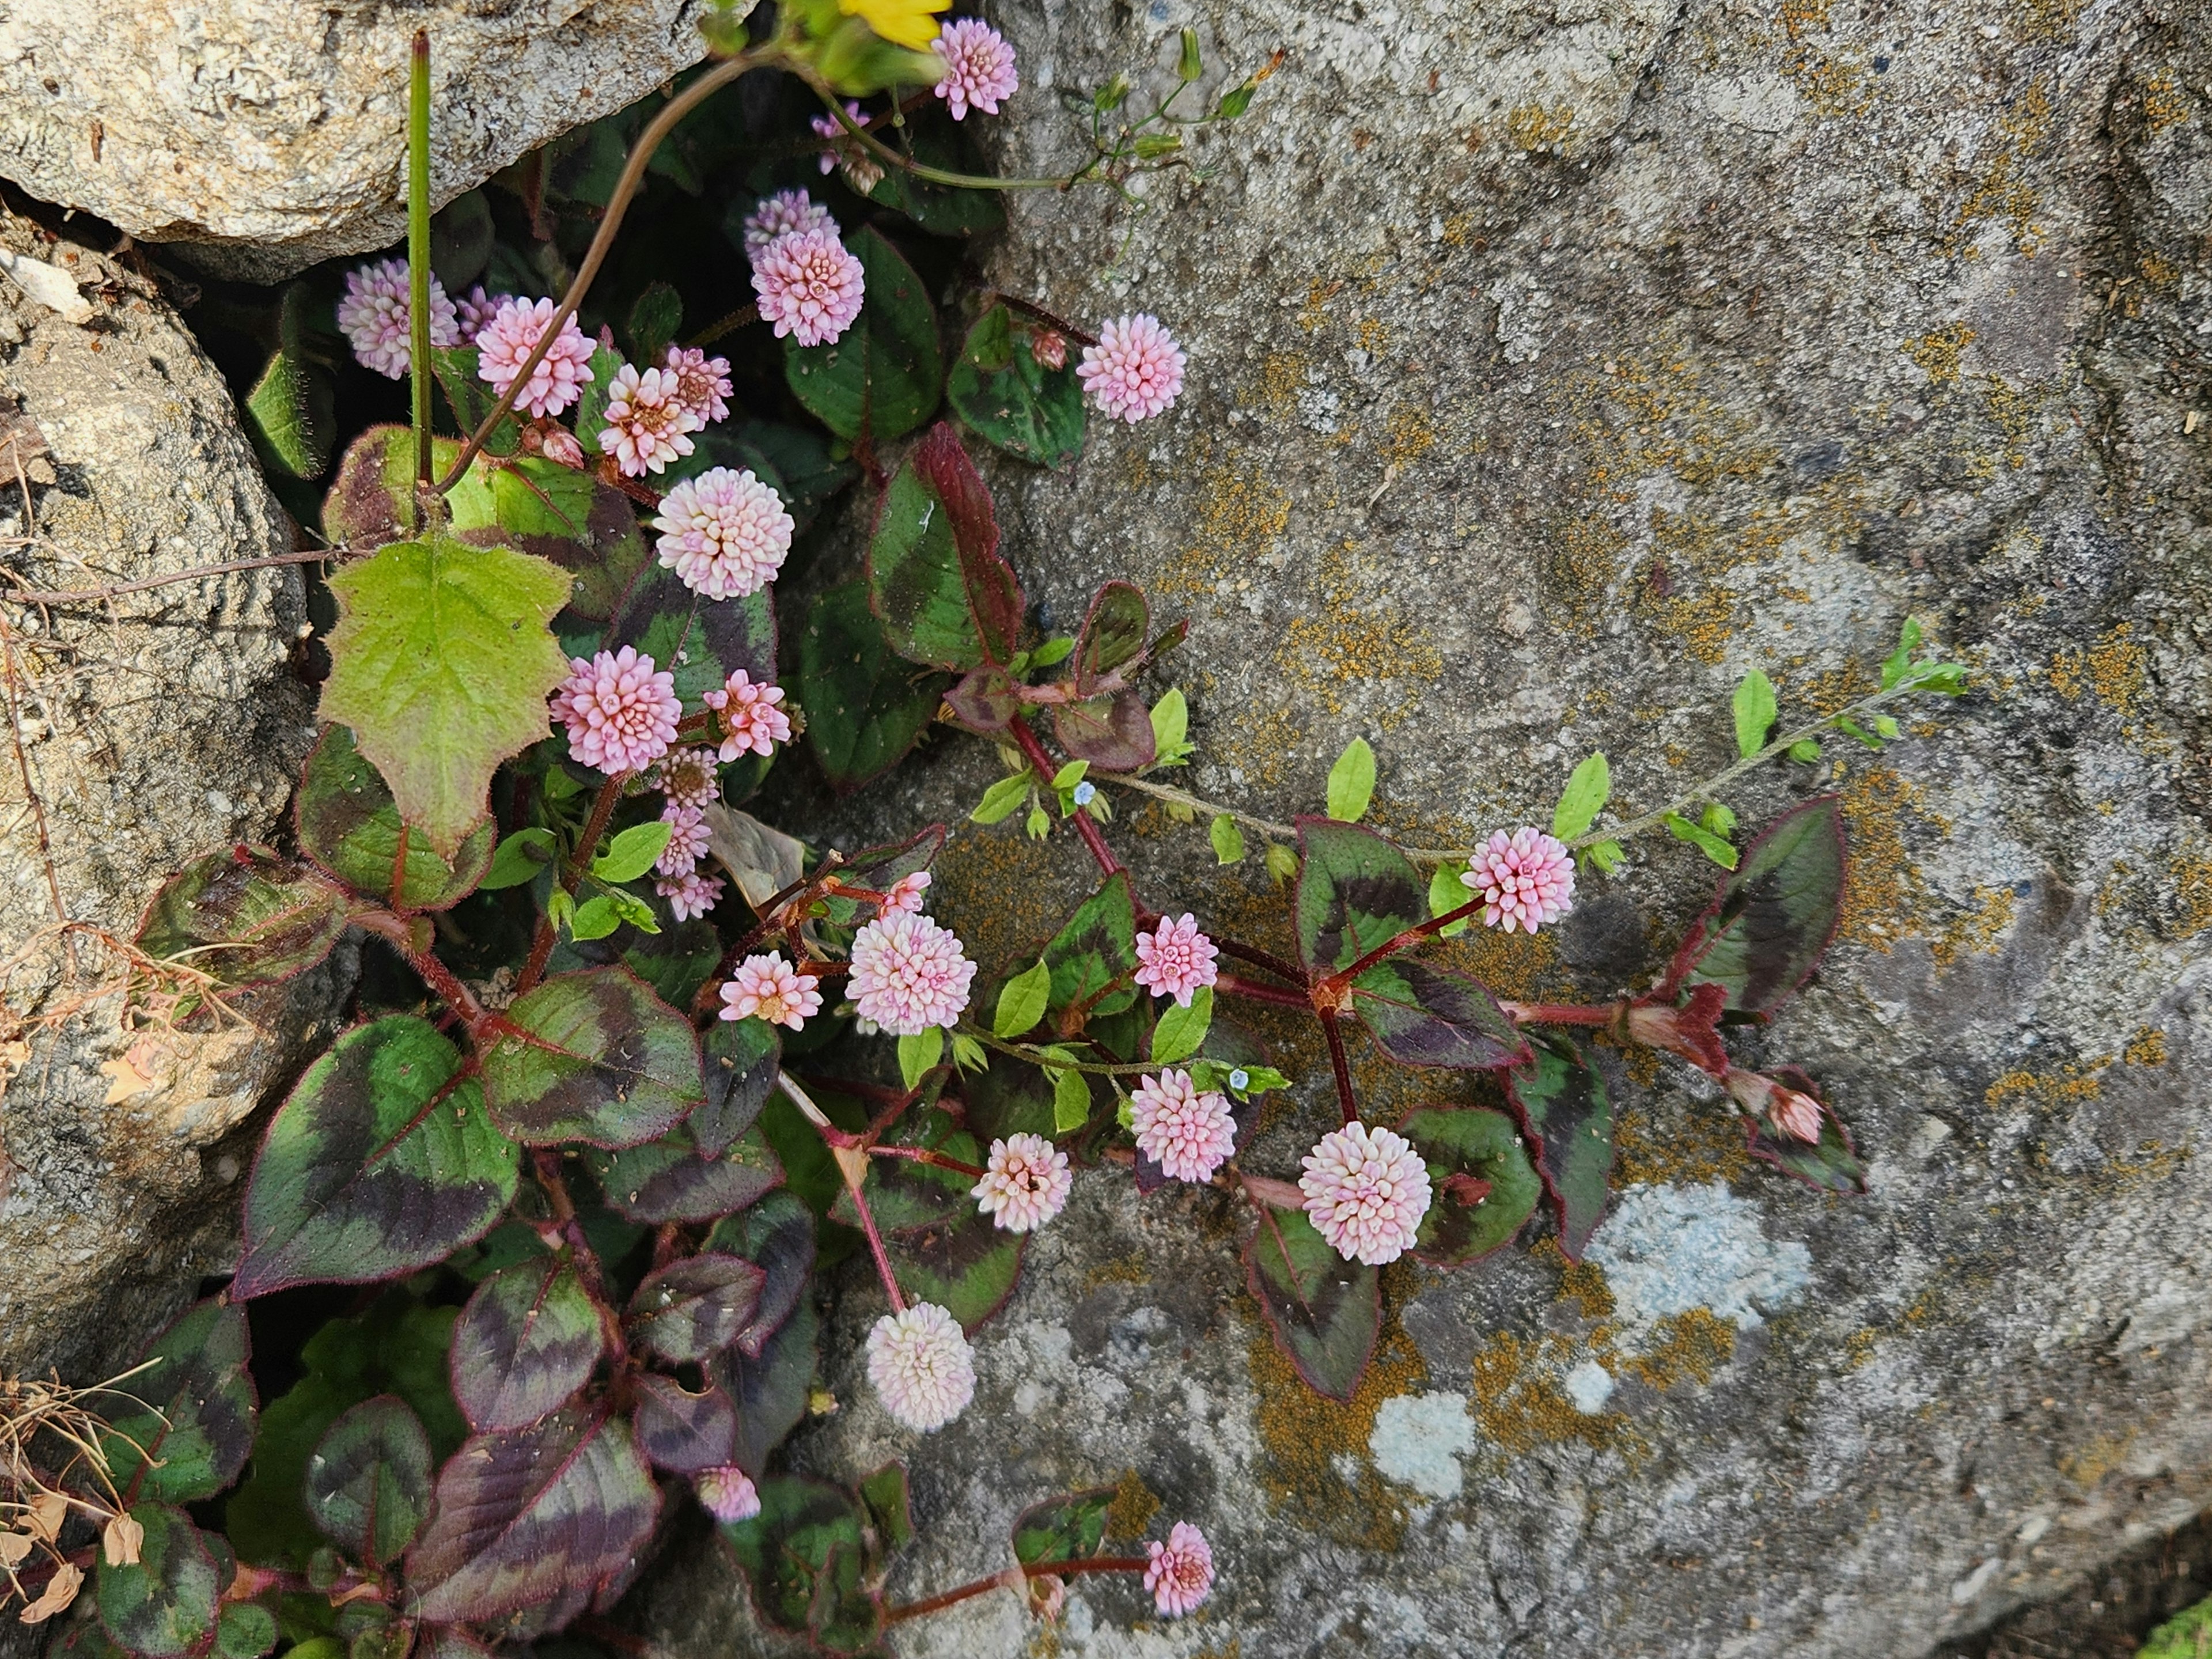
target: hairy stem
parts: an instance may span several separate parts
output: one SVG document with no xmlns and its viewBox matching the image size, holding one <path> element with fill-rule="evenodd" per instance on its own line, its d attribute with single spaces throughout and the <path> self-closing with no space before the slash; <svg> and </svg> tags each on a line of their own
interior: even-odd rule
<svg viewBox="0 0 2212 1659">
<path fill-rule="evenodd" d="M 1017 1589 L 1023 1579 L 1047 1577 L 1068 1577 L 1093 1572 L 1145 1572 L 1152 1565 L 1146 1557 L 1095 1557 L 1085 1559 L 1030 1563 L 957 1587 L 928 1598 L 886 1608 L 884 1616 L 887 1625 L 943 1609 L 997 1588 Z"/>
<path fill-rule="evenodd" d="M 355 924 L 392 944 L 436 995 L 450 1007 L 474 1032 L 486 1019 L 486 1011 L 468 987 L 430 951 L 416 950 L 408 921 L 387 910 L 376 909 L 354 915 Z"/>
<path fill-rule="evenodd" d="M 1046 790 L 1050 791 L 1057 769 L 1038 737 L 1025 720 L 1018 717 L 1010 725 L 1010 730 Z M 1110 878 L 1122 868 L 1090 816 L 1079 808 L 1071 819 L 1105 877 Z"/>
<path fill-rule="evenodd" d="M 899 1146 L 871 1145 L 865 1149 L 868 1157 L 902 1159 L 945 1169 L 979 1181 L 987 1174 L 986 1170 L 958 1161 L 929 1149 Z"/>
<path fill-rule="evenodd" d="M 1337 1020 L 1324 1016 L 1321 1022 L 1330 1054 L 1333 1072 L 1340 1104 L 1343 1122 L 1347 1125 L 1357 1121 L 1359 1115 L 1346 1050 Z"/>
<path fill-rule="evenodd" d="M 416 456 L 419 525 L 428 504 L 419 498 L 432 487 L 434 475 L 431 446 L 430 213 L 430 109 L 429 41 L 428 30 L 418 29 L 412 39 L 410 76 L 408 233 L 410 313 L 410 372 L 413 428 Z"/>
<path fill-rule="evenodd" d="M 862 1189 L 868 1152 L 857 1144 L 857 1138 L 836 1127 L 789 1073 L 778 1069 L 776 1083 L 816 1129 L 829 1147 L 859 1215 L 873 1261 L 895 1313 L 904 1311 L 907 1305 L 898 1285 L 885 1247 Z"/>
<path fill-rule="evenodd" d="M 1065 191 L 1095 169 L 1097 159 L 1066 179 L 994 177 L 963 173 L 927 166 L 886 145 L 847 112 L 842 102 L 824 83 L 807 73 L 806 77 L 837 123 L 880 161 L 926 181 L 965 189 L 1012 191 L 1048 189 Z"/>
<path fill-rule="evenodd" d="M 102 603 L 121 596 L 214 576 L 263 568 L 326 562 L 334 558 L 341 550 L 324 549 L 222 562 L 96 588 L 76 590 L 27 590 L 0 596 L 23 606 Z"/>
<path fill-rule="evenodd" d="M 630 773 L 622 773 L 606 778 L 595 799 L 592 811 L 574 854 L 565 862 L 560 878 L 560 890 L 573 897 L 605 830 Z M 529 956 L 517 983 L 517 996 L 533 989 L 542 976 L 557 938 L 550 914 L 540 915 Z"/>
<path fill-rule="evenodd" d="M 1231 975 L 1218 974 L 1213 988 L 1219 994 L 1239 997 L 1268 1005 L 1314 1012 L 1308 994 L 1257 983 Z"/>
</svg>

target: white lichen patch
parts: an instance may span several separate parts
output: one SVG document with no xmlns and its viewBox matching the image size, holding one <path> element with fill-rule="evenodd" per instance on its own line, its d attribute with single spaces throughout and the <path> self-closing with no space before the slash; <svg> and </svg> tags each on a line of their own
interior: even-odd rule
<svg viewBox="0 0 2212 1659">
<path fill-rule="evenodd" d="M 1385 1476 L 1431 1498 L 1457 1497 L 1462 1487 L 1462 1470 L 1458 1459 L 1474 1448 L 1474 1425 L 1467 1412 L 1468 1397 L 1454 1391 L 1394 1396 L 1383 1401 L 1377 1410 L 1369 1441 L 1369 1450 L 1377 1470 Z"/>
<path fill-rule="evenodd" d="M 1614 1390 L 1614 1382 L 1609 1371 L 1595 1360 L 1586 1360 L 1567 1371 L 1562 1381 L 1563 1389 L 1577 1411 L 1586 1416 L 1595 1416 L 1603 1412 Z"/>
<path fill-rule="evenodd" d="M 1802 1243 L 1767 1239 L 1758 1207 L 1716 1181 L 1705 1187 L 1638 1186 L 1627 1188 L 1589 1243 L 1588 1256 L 1603 1267 L 1620 1314 L 1632 1324 L 1646 1324 L 1703 1307 L 1746 1329 L 1762 1323 L 1763 1313 L 1789 1304 L 1808 1281 L 1809 1252 Z"/>
</svg>

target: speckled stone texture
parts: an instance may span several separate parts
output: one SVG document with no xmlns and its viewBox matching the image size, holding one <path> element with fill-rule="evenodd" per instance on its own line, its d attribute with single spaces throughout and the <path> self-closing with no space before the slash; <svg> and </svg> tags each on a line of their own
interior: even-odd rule
<svg viewBox="0 0 2212 1659">
<path fill-rule="evenodd" d="M 1381 757 L 1380 818 L 1426 846 L 1543 818 L 1576 758 L 1603 746 L 1630 811 L 1727 761 L 1730 687 L 1763 666 L 1792 714 L 1844 700 L 1914 612 L 1975 671 L 1972 696 L 1909 712 L 1905 742 L 1757 780 L 1735 801 L 1748 824 L 1820 786 L 1844 792 L 1858 858 L 1847 923 L 1819 984 L 1737 1053 L 1807 1066 L 1853 1123 L 1875 1190 L 1855 1202 L 1819 1197 L 1748 1163 L 1706 1085 L 1675 1066 L 1624 1066 L 1620 1208 L 1579 1268 L 1528 1240 L 1458 1275 L 1393 1268 L 1379 1364 L 1350 1407 L 1303 1395 L 1261 1334 L 1233 1254 L 1242 1217 L 1218 1194 L 1134 1196 L 1117 1173 L 1087 1172 L 979 1346 L 976 1405 L 936 1437 L 900 1432 L 866 1393 L 855 1351 L 881 1295 L 850 1280 L 825 1336 L 824 1376 L 841 1408 L 794 1443 L 799 1465 L 852 1479 L 894 1455 L 913 1469 L 921 1538 L 891 1581 L 906 1597 L 1003 1566 L 1008 1522 L 1030 1501 L 1127 1472 L 1212 1538 L 1221 1579 L 1206 1610 L 1169 1626 L 1129 1584 L 1078 1583 L 1056 1638 L 1033 1632 L 1004 1593 L 891 1633 L 898 1655 L 1915 1656 L 2068 1584 L 2212 1502 L 2204 1070 L 2212 1055 L 2212 683 L 2204 665 L 2212 579 L 2212 22 L 2203 3 L 1159 3 L 998 9 L 1023 61 L 1005 160 L 1024 173 L 1071 163 L 1060 96 L 1141 64 L 1164 86 L 1179 24 L 1199 28 L 1215 82 L 1288 48 L 1248 123 L 1198 146 L 1212 181 L 1152 180 L 1142 216 L 1097 193 L 1020 198 L 991 278 L 1074 319 L 1156 311 L 1191 351 L 1188 390 L 1167 419 L 1095 433 L 1071 476 L 997 471 L 1009 552 L 1053 625 L 1071 627 L 1098 580 L 1131 576 L 1194 627 L 1170 667 L 1194 700 L 1194 787 L 1279 818 L 1317 805 L 1328 760 L 1363 732 Z M 1556 933 L 1461 950 L 1507 991 L 1607 994 L 1654 973 L 1711 879 L 1690 848 L 1646 840 Z M 932 894 L 994 969 L 1045 934 L 1083 866 L 1072 839 L 1031 849 L 1013 824 L 961 834 Z M 1117 798 L 1148 896 L 1261 940 L 1281 938 L 1281 905 L 1255 868 L 1215 873 L 1201 836 Z M 925 813 L 957 817 L 994 775 L 988 746 L 952 738 L 870 805 L 829 819 L 849 844 Z M 678 1656 L 748 1650 L 734 1574 L 701 1554 L 665 1571 L 648 1618 Z M 1249 1161 L 1279 1176 L 1334 1115 L 1311 1085 L 1273 1117 Z M 1377 1091 L 1378 1115 L 1416 1098 L 1482 1099 L 1483 1085 L 1437 1076 Z M 1285 1069 L 1322 1082 L 1319 1051 L 1264 1024 Z"/>
</svg>

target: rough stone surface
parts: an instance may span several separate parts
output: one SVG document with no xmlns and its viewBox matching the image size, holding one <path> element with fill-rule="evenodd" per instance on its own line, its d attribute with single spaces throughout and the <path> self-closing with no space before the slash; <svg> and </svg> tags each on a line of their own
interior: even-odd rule
<svg viewBox="0 0 2212 1659">
<path fill-rule="evenodd" d="M 8 638 L 7 703 L 19 740 L 0 759 L 0 1373 L 59 1368 L 75 1382 L 103 1376 L 235 1248 L 230 1190 L 252 1150 L 233 1132 L 291 1075 L 345 977 L 341 963 L 247 1010 L 256 1022 L 199 1033 L 165 1029 L 155 984 L 123 995 L 125 960 L 89 931 L 62 938 L 18 753 L 42 810 L 61 904 L 71 921 L 126 941 L 160 881 L 189 859 L 233 842 L 270 837 L 311 739 L 312 694 L 291 662 L 307 616 L 300 572 L 283 568 L 199 580 L 93 604 L 31 608 L 0 599 Z M 123 269 L 70 244 L 41 245 L 20 220 L 3 236 L 11 252 L 34 252 L 82 283 L 95 314 L 76 327 L 0 282 L 0 389 L 40 434 L 51 455 L 27 466 L 31 520 L 12 464 L 0 502 L 0 548 L 12 589 L 75 590 L 291 550 L 293 529 L 264 483 L 224 383 L 173 314 Z"/>
<path fill-rule="evenodd" d="M 325 258 L 380 247 L 404 232 L 404 138 L 410 42 L 417 27 L 428 29 L 433 51 L 433 198 L 440 206 L 538 145 L 631 101 L 702 56 L 696 0 L 442 0 L 428 6 L 380 0 L 327 7 L 280 0 L 169 0 L 120 9 L 69 0 L 14 0 L 0 12 L 0 173 L 42 199 L 96 212 L 142 240 L 193 243 L 196 259 L 218 274 L 271 282 Z"/>
<path fill-rule="evenodd" d="M 1605 747 L 1626 810 L 1646 810 L 1729 757 L 1729 690 L 1753 665 L 1775 677 L 1788 714 L 1837 706 L 1915 613 L 1976 669 L 1972 696 L 1908 714 L 1905 742 L 1753 782 L 1735 800 L 1751 824 L 1824 781 L 1844 793 L 1857 854 L 1850 916 L 1818 985 L 1737 1052 L 1802 1063 L 1833 1092 L 1870 1164 L 1871 1197 L 1826 1200 L 1749 1164 L 1706 1089 L 1675 1068 L 1624 1073 L 1620 1209 L 1583 1268 L 1527 1242 L 1456 1276 L 1394 1268 L 1381 1361 L 1349 1407 L 1302 1394 L 1260 1332 L 1232 1251 L 1242 1219 L 1218 1194 L 1136 1197 L 1114 1172 L 1087 1173 L 980 1346 L 976 1406 L 936 1437 L 901 1433 L 867 1394 L 854 1350 L 881 1297 L 855 1280 L 825 1336 L 824 1374 L 842 1408 L 796 1443 L 801 1466 L 852 1478 L 896 1455 L 913 1469 L 921 1535 L 890 1586 L 908 1596 L 1002 1567 L 1012 1516 L 1048 1492 L 1135 1474 L 1212 1537 L 1222 1576 L 1208 1608 L 1170 1626 L 1127 1584 L 1073 1585 L 1061 1654 L 1915 1656 L 2067 1586 L 2212 1503 L 2205 1065 L 2212 1054 L 2210 413 L 2190 431 L 2212 360 L 2212 31 L 2202 4 L 1510 3 L 1163 3 L 1000 8 L 1024 65 L 1006 160 L 1024 173 L 1069 164 L 1056 100 L 1138 61 L 1164 70 L 1186 21 L 1229 75 L 1288 47 L 1250 122 L 1200 146 L 1213 181 L 1158 180 L 1143 217 L 1097 194 L 1023 198 L 990 276 L 1075 319 L 1156 311 L 1192 350 L 1189 390 L 1168 419 L 1095 433 L 1072 476 L 999 474 L 1008 548 L 1053 625 L 1070 628 L 1097 580 L 1131 576 L 1194 623 L 1173 667 L 1195 706 L 1194 788 L 1279 818 L 1319 803 L 1327 762 L 1356 732 L 1376 741 L 1384 821 L 1428 846 L 1543 817 L 1575 759 Z M 1462 951 L 1507 990 L 1608 994 L 1654 971 L 1711 880 L 1692 850 L 1646 840 L 1558 933 Z M 1066 836 L 1033 850 L 1012 825 L 961 836 L 932 894 L 994 967 L 1045 932 L 1081 854 Z M 1255 870 L 1214 873 L 1201 836 L 1122 798 L 1116 830 L 1152 895 L 1265 942 L 1281 908 Z M 957 817 L 993 774 L 986 746 L 957 739 L 885 799 L 824 821 L 855 840 L 922 811 Z M 665 1580 L 650 1618 L 676 1654 L 726 1653 L 745 1618 L 730 1571 L 702 1562 Z M 890 1638 L 908 1656 L 1037 1651 L 1011 1595 L 993 1594 Z M 1310 1088 L 1272 1122 L 1249 1161 L 1279 1176 L 1332 1115 Z M 1696 1216 L 1709 1260 L 1669 1266 L 1653 1217 Z M 1430 1078 L 1377 1102 L 1480 1092 Z M 1282 1045 L 1287 1070 L 1326 1075 L 1311 1045 Z"/>
</svg>

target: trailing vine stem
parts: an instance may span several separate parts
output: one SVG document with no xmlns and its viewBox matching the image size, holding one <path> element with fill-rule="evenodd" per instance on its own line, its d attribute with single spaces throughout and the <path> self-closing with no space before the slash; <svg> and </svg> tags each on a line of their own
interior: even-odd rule
<svg viewBox="0 0 2212 1659">
<path fill-rule="evenodd" d="M 1066 1577 L 1088 1572 L 1145 1572 L 1152 1563 L 1145 1557 L 1095 1557 L 1083 1559 L 1029 1563 L 957 1587 L 918 1601 L 886 1607 L 883 1615 L 888 1625 L 934 1612 L 998 1588 L 1020 1589 L 1027 1579 L 1046 1577 Z"/>
<path fill-rule="evenodd" d="M 558 882 L 559 889 L 572 897 L 606 829 L 631 774 L 625 771 L 609 776 L 599 790 L 574 852 L 563 866 Z M 558 936 L 549 913 L 540 915 L 529 956 L 516 984 L 518 997 L 535 988 L 544 971 Z"/>
</svg>

